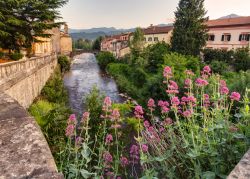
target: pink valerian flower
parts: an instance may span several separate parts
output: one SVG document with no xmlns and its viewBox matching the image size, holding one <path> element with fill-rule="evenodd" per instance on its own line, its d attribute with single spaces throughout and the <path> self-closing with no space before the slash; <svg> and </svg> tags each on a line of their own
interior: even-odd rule
<svg viewBox="0 0 250 179">
<path fill-rule="evenodd" d="M 210 105 L 210 98 L 208 94 L 204 94 L 203 96 L 204 100 L 204 107 L 209 107 Z"/>
<path fill-rule="evenodd" d="M 147 121 L 143 121 L 145 122 L 143 123 L 145 128 L 151 127 L 150 126 L 150 125 L 149 121 L 145 120 Z"/>
<path fill-rule="evenodd" d="M 208 85 L 210 83 L 206 82 L 208 81 L 200 78 L 197 78 L 196 81 L 195 81 L 197 86 L 199 87 L 203 87 Z"/>
<path fill-rule="evenodd" d="M 73 124 L 69 124 L 66 129 L 65 135 L 68 137 L 72 137 L 74 135 L 75 129 L 75 125 Z"/>
<path fill-rule="evenodd" d="M 220 87 L 228 86 L 227 85 L 225 80 L 220 80 Z"/>
<path fill-rule="evenodd" d="M 190 118 L 192 116 L 193 112 L 191 110 L 187 110 L 183 112 L 182 115 L 187 118 Z"/>
<path fill-rule="evenodd" d="M 139 147 L 136 145 L 132 145 L 130 149 L 130 158 L 133 160 L 132 163 L 138 163 L 139 159 Z"/>
<path fill-rule="evenodd" d="M 155 105 L 155 101 L 151 98 L 148 100 L 148 104 L 147 105 L 150 110 L 154 110 Z"/>
<path fill-rule="evenodd" d="M 106 141 L 105 139 L 106 142 L 105 142 L 107 145 L 112 143 L 113 141 L 113 136 L 110 134 L 109 133 L 106 137 Z"/>
<path fill-rule="evenodd" d="M 229 90 L 228 87 L 224 86 L 220 88 L 220 93 L 221 95 L 225 95 L 229 94 Z"/>
<path fill-rule="evenodd" d="M 156 140 L 157 142 L 160 141 L 160 138 L 158 134 L 156 129 L 152 126 L 151 125 L 148 129 L 147 127 L 147 131 L 149 135 L 151 140 Z"/>
<path fill-rule="evenodd" d="M 116 119 L 116 121 L 119 120 L 120 116 L 119 110 L 118 109 L 114 109 L 112 112 L 111 116 L 111 120 L 115 121 Z"/>
<path fill-rule="evenodd" d="M 103 158 L 106 165 L 108 165 L 113 162 L 113 158 L 111 154 L 107 151 L 105 151 L 103 155 Z"/>
<path fill-rule="evenodd" d="M 75 139 L 75 142 L 76 146 L 80 146 L 82 143 L 83 139 L 79 136 Z"/>
<path fill-rule="evenodd" d="M 144 114 L 142 106 L 139 106 L 139 105 L 135 107 L 135 112 L 134 110 L 135 117 L 139 119 L 143 119 L 143 114 Z"/>
<path fill-rule="evenodd" d="M 124 168 L 129 165 L 129 162 L 127 158 L 125 157 L 121 157 L 120 160 L 121 166 Z"/>
<path fill-rule="evenodd" d="M 76 116 L 75 114 L 71 114 L 67 122 L 68 126 L 69 124 L 73 124 L 76 125 L 77 121 Z"/>
<path fill-rule="evenodd" d="M 122 127 L 120 124 L 112 124 L 110 128 L 113 129 L 118 129 Z"/>
<path fill-rule="evenodd" d="M 82 116 L 82 118 L 81 122 L 85 122 L 87 119 L 88 121 L 88 119 L 90 115 L 90 113 L 88 112 L 84 112 Z"/>
<path fill-rule="evenodd" d="M 237 92 L 232 92 L 230 96 L 230 99 L 233 101 L 239 101 L 241 97 L 241 95 Z"/>
<path fill-rule="evenodd" d="M 169 107 L 169 103 L 167 101 L 163 101 L 161 100 L 159 101 L 158 102 L 158 106 L 162 107 L 161 108 L 161 112 L 162 114 L 165 113 L 169 112 L 170 109 L 167 107 Z"/>
<path fill-rule="evenodd" d="M 184 84 L 185 84 L 185 88 L 191 88 L 192 84 L 192 80 L 190 79 L 185 79 Z"/>
<path fill-rule="evenodd" d="M 141 147 L 142 152 L 144 153 L 148 152 L 148 146 L 146 144 L 142 144 Z"/>
<path fill-rule="evenodd" d="M 185 74 L 189 76 L 194 76 L 194 73 L 190 70 L 185 70 Z"/>
<path fill-rule="evenodd" d="M 173 74 L 172 75 L 172 71 L 171 67 L 167 66 L 164 68 L 163 76 L 169 79 L 170 78 L 171 78 Z"/>
<path fill-rule="evenodd" d="M 171 100 L 172 107 L 176 107 L 175 108 L 180 104 L 180 101 L 178 97 L 172 97 Z"/>
<path fill-rule="evenodd" d="M 115 179 L 115 175 L 114 172 L 108 171 L 106 174 L 106 176 L 110 179 Z"/>
<path fill-rule="evenodd" d="M 205 66 L 202 71 L 201 73 L 203 78 L 208 78 L 211 74 L 211 68 L 209 66 Z"/>
<path fill-rule="evenodd" d="M 172 125 L 173 123 L 172 119 L 171 118 L 167 118 L 164 120 L 164 124 L 167 125 Z"/>
<path fill-rule="evenodd" d="M 178 94 L 179 92 L 177 83 L 171 80 L 170 79 L 168 86 L 168 90 L 166 90 L 167 93 L 172 94 Z"/>
<path fill-rule="evenodd" d="M 112 102 L 110 97 L 105 97 L 103 104 L 103 111 L 107 111 L 108 113 L 110 106 L 111 108 Z"/>
<path fill-rule="evenodd" d="M 161 132 L 165 131 L 165 128 L 164 127 L 160 127 L 159 130 L 159 132 L 163 133 Z"/>
</svg>

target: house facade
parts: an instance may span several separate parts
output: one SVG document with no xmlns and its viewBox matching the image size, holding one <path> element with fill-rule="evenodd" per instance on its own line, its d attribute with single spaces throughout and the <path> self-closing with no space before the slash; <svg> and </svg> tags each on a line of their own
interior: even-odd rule
<svg viewBox="0 0 250 179">
<path fill-rule="evenodd" d="M 250 16 L 248 17 L 240 17 L 224 19 L 210 20 L 207 23 L 208 28 L 209 30 L 208 35 L 208 39 L 206 47 L 208 48 L 215 49 L 233 50 L 239 48 L 249 48 L 250 32 Z"/>
<path fill-rule="evenodd" d="M 168 44 L 170 44 L 171 36 L 172 36 L 173 26 L 155 26 L 151 25 L 150 27 L 143 29 L 144 35 L 145 47 L 146 47 L 153 44 L 160 42 L 164 42 Z"/>
</svg>

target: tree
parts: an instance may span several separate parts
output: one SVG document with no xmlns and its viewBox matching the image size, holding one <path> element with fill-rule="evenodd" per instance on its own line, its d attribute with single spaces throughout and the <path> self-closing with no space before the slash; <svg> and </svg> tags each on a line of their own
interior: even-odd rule
<svg viewBox="0 0 250 179">
<path fill-rule="evenodd" d="M 32 42 L 37 41 L 37 37 L 49 37 L 52 35 L 47 31 L 55 27 L 58 27 L 64 23 L 62 22 L 56 22 L 54 21 L 60 19 L 60 15 L 58 9 L 68 2 L 68 0 L 0 0 L 0 47 L 7 49 L 19 51 L 21 47 L 27 48 L 31 47 Z"/>
<path fill-rule="evenodd" d="M 101 43 L 103 39 L 102 35 L 101 37 L 100 35 L 94 42 L 92 48 L 94 50 L 100 51 L 101 49 Z"/>
<path fill-rule="evenodd" d="M 205 17 L 206 13 L 204 6 L 204 0 L 180 0 L 179 5 L 176 12 L 175 13 L 175 17 L 176 19 L 174 25 L 173 35 L 171 39 L 171 42 L 172 48 L 175 52 L 180 53 L 184 55 L 192 55 L 196 56 L 200 54 L 200 50 L 205 46 L 207 37 L 207 28 L 205 22 L 209 19 Z"/>
<path fill-rule="evenodd" d="M 135 33 L 134 31 L 133 36 L 132 40 L 131 40 L 129 45 L 131 50 L 132 60 L 132 64 L 135 64 L 136 60 L 140 57 L 144 47 L 144 34 L 141 28 L 136 28 Z"/>
</svg>

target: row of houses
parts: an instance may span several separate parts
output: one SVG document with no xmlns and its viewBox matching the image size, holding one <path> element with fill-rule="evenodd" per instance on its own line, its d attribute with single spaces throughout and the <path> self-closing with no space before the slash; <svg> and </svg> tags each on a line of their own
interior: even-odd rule
<svg viewBox="0 0 250 179">
<path fill-rule="evenodd" d="M 206 48 L 216 49 L 233 50 L 239 48 L 250 48 L 249 42 L 250 38 L 250 16 L 246 17 L 239 17 L 222 19 L 210 20 L 207 22 L 208 32 L 208 37 L 207 41 Z M 103 40 L 101 44 L 101 51 L 107 51 L 111 52 L 118 58 L 122 57 L 130 52 L 128 47 L 129 41 L 133 35 L 133 33 L 123 33 L 125 34 L 116 35 L 108 37 Z M 158 42 L 165 42 L 170 45 L 170 42 L 173 30 L 173 26 L 156 26 L 150 25 L 148 28 L 142 29 L 144 33 L 144 42 L 145 40 L 144 46 L 146 47 L 149 45 L 154 44 Z"/>
</svg>

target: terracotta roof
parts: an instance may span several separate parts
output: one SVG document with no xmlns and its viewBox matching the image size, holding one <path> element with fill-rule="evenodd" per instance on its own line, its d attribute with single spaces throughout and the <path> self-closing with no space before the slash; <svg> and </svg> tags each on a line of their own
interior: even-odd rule
<svg viewBox="0 0 250 179">
<path fill-rule="evenodd" d="M 209 20 L 207 23 L 208 27 L 220 27 L 235 26 L 239 26 L 250 25 L 250 16 L 245 16 L 247 17 L 241 17 L 231 18 L 225 19 Z"/>
<path fill-rule="evenodd" d="M 145 29 L 143 29 L 143 31 L 145 35 L 150 34 L 156 34 L 167 33 L 173 29 L 173 26 L 165 26 L 161 27 L 157 26 L 151 26 Z"/>
</svg>

